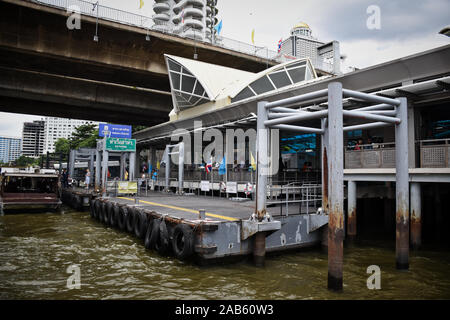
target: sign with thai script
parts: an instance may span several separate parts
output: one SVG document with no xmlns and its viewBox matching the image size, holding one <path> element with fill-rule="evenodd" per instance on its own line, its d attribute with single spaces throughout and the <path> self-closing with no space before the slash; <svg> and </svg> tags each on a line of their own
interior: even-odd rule
<svg viewBox="0 0 450 320">
<path fill-rule="evenodd" d="M 110 138 L 106 138 L 106 149 L 107 151 L 120 152 L 135 152 L 136 150 L 136 140 L 134 139 L 111 138 Z"/>
<path fill-rule="evenodd" d="M 132 136 L 132 128 L 131 126 L 121 125 L 117 125 L 101 123 L 100 125 L 99 123 L 99 136 L 102 137 L 123 138 L 130 139 Z"/>
</svg>

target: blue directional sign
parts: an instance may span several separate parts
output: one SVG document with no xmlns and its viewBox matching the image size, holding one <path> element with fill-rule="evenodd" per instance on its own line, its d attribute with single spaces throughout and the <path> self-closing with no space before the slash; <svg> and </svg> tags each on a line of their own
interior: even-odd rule
<svg viewBox="0 0 450 320">
<path fill-rule="evenodd" d="M 131 126 L 121 125 L 117 125 L 101 123 L 99 126 L 99 136 L 104 138 L 105 134 L 107 137 L 116 138 L 123 138 L 130 139 L 132 135 L 132 128 Z"/>
</svg>

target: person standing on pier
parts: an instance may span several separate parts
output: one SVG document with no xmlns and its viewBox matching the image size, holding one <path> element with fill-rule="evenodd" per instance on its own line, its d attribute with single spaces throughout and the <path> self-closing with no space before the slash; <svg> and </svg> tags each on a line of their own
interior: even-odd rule
<svg viewBox="0 0 450 320">
<path fill-rule="evenodd" d="M 90 170 L 88 169 L 87 168 L 85 178 L 85 182 L 86 190 L 90 189 L 89 188 L 90 180 Z"/>
</svg>

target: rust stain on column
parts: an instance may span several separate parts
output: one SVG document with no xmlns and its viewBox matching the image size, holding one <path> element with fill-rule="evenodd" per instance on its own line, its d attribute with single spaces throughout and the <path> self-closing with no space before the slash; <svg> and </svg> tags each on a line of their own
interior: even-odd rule
<svg viewBox="0 0 450 320">
<path fill-rule="evenodd" d="M 343 222 L 343 208 L 331 208 L 329 215 L 328 236 L 328 265 L 329 263 L 328 272 L 328 288 L 333 290 L 340 291 L 342 290 L 343 280 L 343 241 L 344 237 Z"/>
<path fill-rule="evenodd" d="M 253 252 L 254 260 L 255 265 L 260 267 L 264 266 L 265 262 L 266 244 L 266 239 L 265 234 L 264 232 L 260 232 L 254 235 L 254 248 Z"/>
<path fill-rule="evenodd" d="M 347 226 L 347 233 L 349 240 L 353 240 L 356 236 L 357 230 L 357 225 L 356 208 L 354 208 L 354 209 L 350 211 L 348 215 Z"/>
<path fill-rule="evenodd" d="M 398 210 L 396 214 L 396 265 L 397 269 L 404 270 L 409 269 L 409 220 L 406 212 L 402 210 Z"/>
<path fill-rule="evenodd" d="M 418 249 L 421 245 L 421 218 L 417 216 L 415 211 L 414 209 L 411 213 L 410 230 L 411 228 L 411 245 L 412 249 Z"/>
<path fill-rule="evenodd" d="M 328 212 L 328 169 L 327 150 L 324 146 L 323 153 L 323 163 L 322 168 L 323 172 L 322 191 L 322 208 L 327 214 Z"/>
</svg>

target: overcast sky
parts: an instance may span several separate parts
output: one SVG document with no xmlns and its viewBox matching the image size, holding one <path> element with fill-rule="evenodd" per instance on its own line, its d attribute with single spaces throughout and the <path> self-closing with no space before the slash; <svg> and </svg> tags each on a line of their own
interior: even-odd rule
<svg viewBox="0 0 450 320">
<path fill-rule="evenodd" d="M 255 28 L 255 44 L 275 50 L 279 40 L 289 38 L 291 28 L 299 22 L 306 22 L 311 28 L 315 37 L 324 42 L 335 40 L 341 43 L 341 54 L 345 54 L 344 68 L 353 67 L 362 68 L 450 43 L 450 38 L 437 33 L 450 22 L 450 0 L 301 0 L 218 0 L 219 20 L 223 20 L 222 36 L 251 44 L 251 32 Z M 0 135 L 21 136 L 22 122 L 42 118 L 38 117 L 0 113 Z M 100 0 L 100 4 L 148 16 L 153 15 L 152 5 L 154 1 L 144 0 L 144 7 L 139 10 L 139 0 Z M 380 7 L 381 29 L 371 30 L 367 28 L 367 20 L 372 15 L 367 13 L 367 8 L 372 5 Z"/>
</svg>

